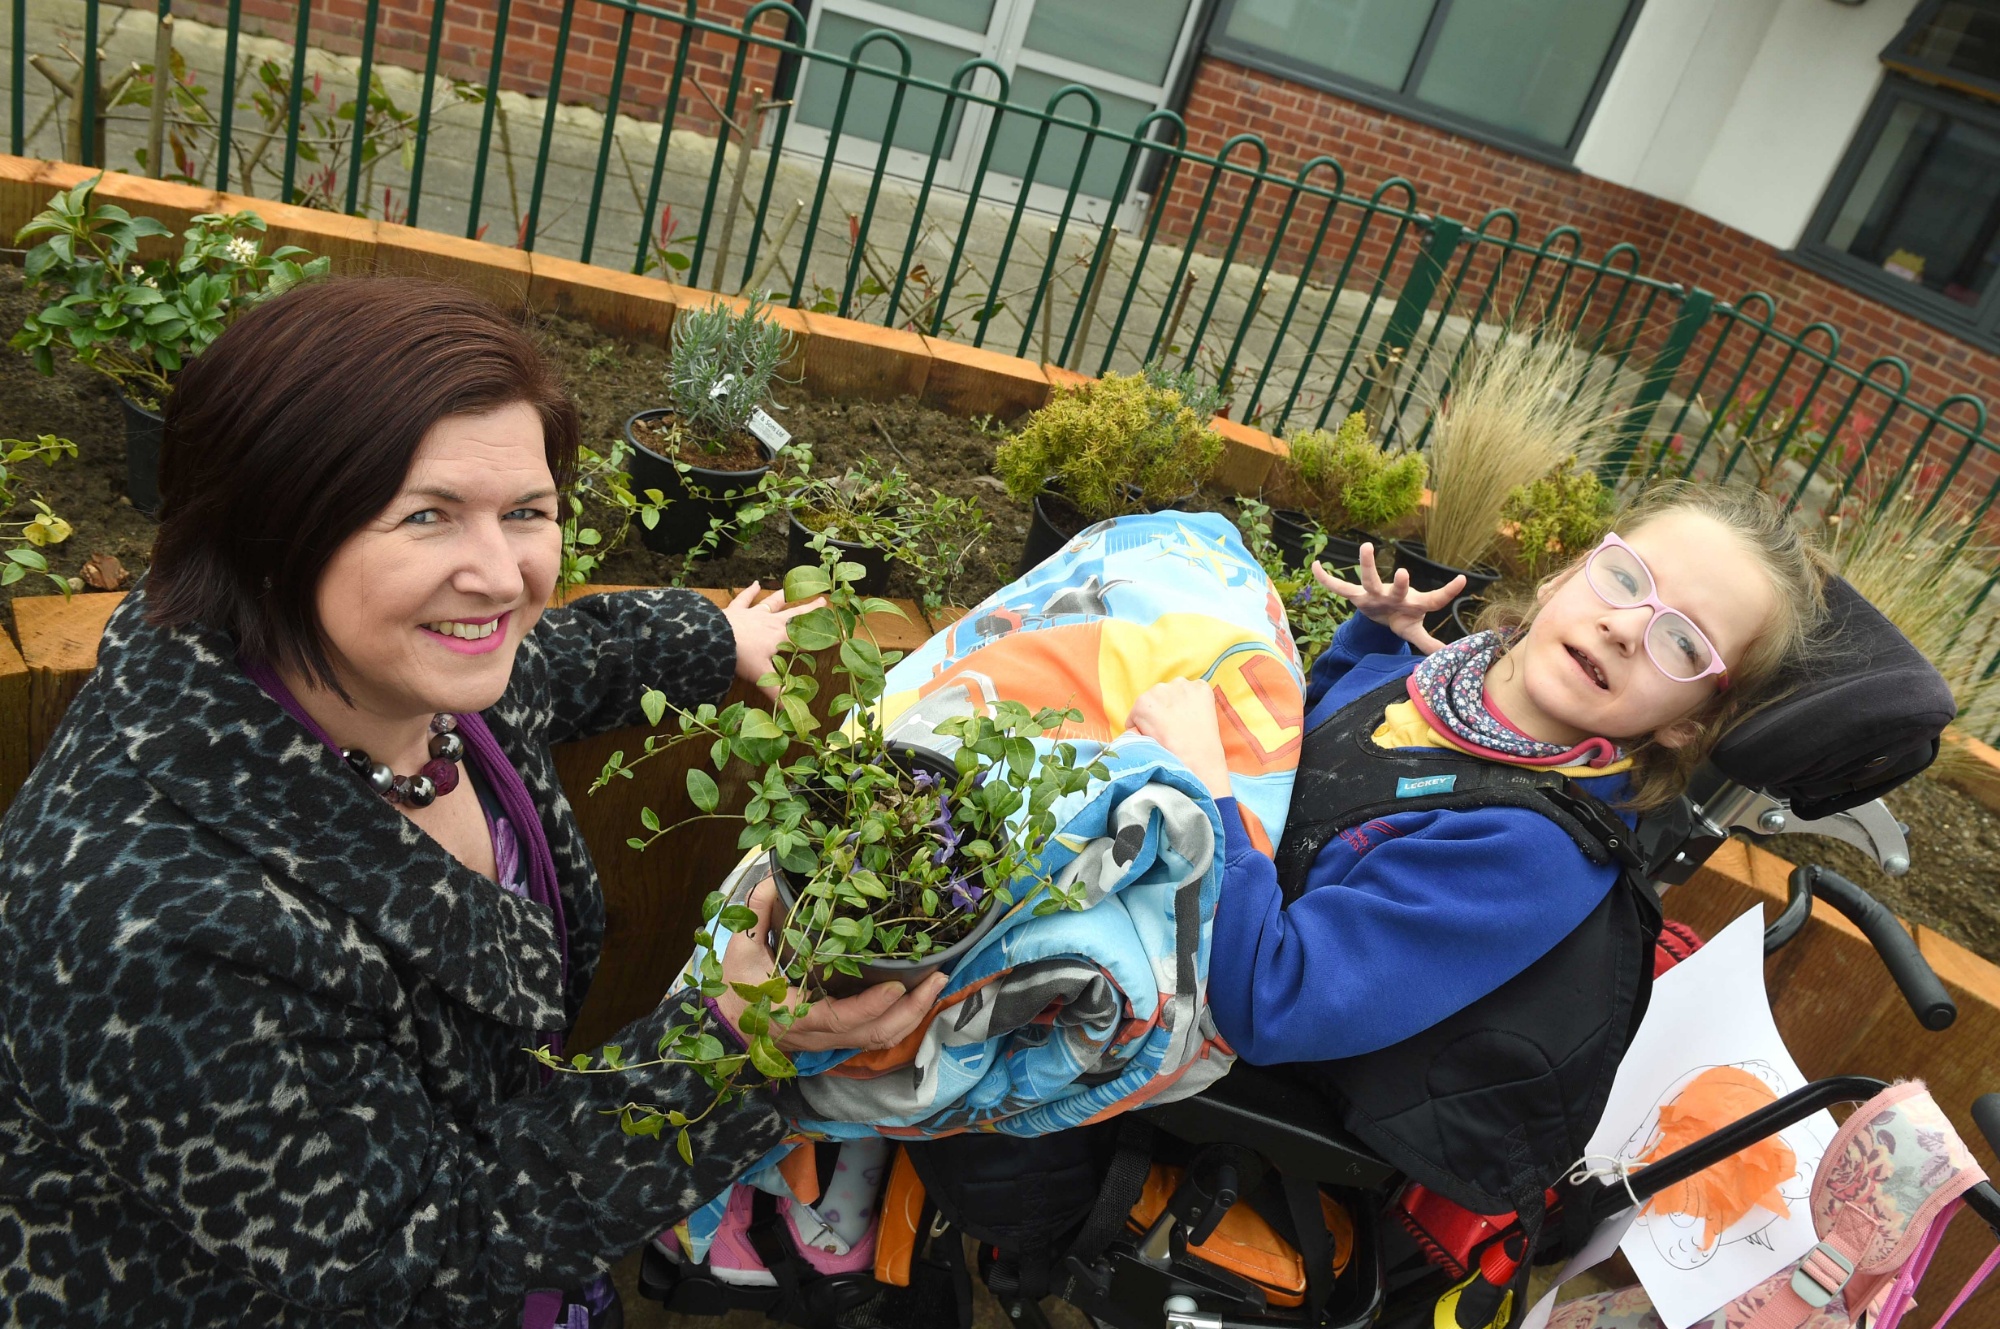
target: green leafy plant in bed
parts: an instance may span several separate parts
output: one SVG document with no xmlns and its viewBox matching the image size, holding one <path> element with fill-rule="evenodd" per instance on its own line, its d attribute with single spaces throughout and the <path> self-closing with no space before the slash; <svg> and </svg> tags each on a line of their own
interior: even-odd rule
<svg viewBox="0 0 2000 1329">
<path fill-rule="evenodd" d="M 880 550 L 908 570 L 918 592 L 917 605 L 927 630 L 936 631 L 936 618 L 991 533 L 992 525 L 978 502 L 948 495 L 923 484 L 899 468 L 885 468 L 867 460 L 836 477 L 806 477 L 784 490 L 784 503 L 802 526 L 832 539 Z"/>
<path fill-rule="evenodd" d="M 29 355 L 41 373 L 53 373 L 58 350 L 112 379 L 132 402 L 157 412 L 181 364 L 207 348 L 239 312 L 302 281 L 325 275 L 331 262 L 293 245 L 264 252 L 260 238 L 266 223 L 252 212 L 197 215 L 183 234 L 179 256 L 139 260 L 140 241 L 173 234 L 163 223 L 93 199 L 101 175 L 56 195 L 47 207 L 17 233 L 17 242 L 38 240 L 24 260 L 24 274 L 29 287 L 54 293 L 51 302 L 28 318 L 9 344 Z"/>
<path fill-rule="evenodd" d="M 788 600 L 826 596 L 827 604 L 789 622 L 789 639 L 760 685 L 777 690 L 775 700 L 673 710 L 657 691 L 643 698 L 648 720 L 658 729 L 633 758 L 614 752 L 592 789 L 635 776 L 647 761 L 683 743 L 705 743 L 707 760 L 685 773 L 691 815 L 669 825 L 647 807 L 631 847 L 642 850 L 681 827 L 706 819 L 741 822 L 740 848 L 769 856 L 796 892 L 777 926 L 780 972 L 761 985 L 730 984 L 748 1006 L 741 1020 L 748 1050 L 732 1051 L 704 1029 L 702 1005 L 690 999 L 646 1061 L 633 1061 L 617 1046 L 565 1060 L 537 1050 L 543 1065 L 568 1073 L 613 1074 L 636 1067 L 678 1062 L 696 1069 L 716 1095 L 700 1113 L 635 1100 L 618 1112 L 624 1131 L 649 1136 L 673 1130 L 682 1156 L 692 1155 L 687 1127 L 736 1094 L 747 1067 L 763 1077 L 784 1078 L 795 1072 L 776 1039 L 839 976 L 859 977 L 869 965 L 924 962 L 961 940 L 992 912 L 1031 898 L 1037 915 L 1082 906 L 1081 887 L 1063 888 L 1039 871 L 1040 856 L 1057 830 L 1057 803 L 1108 774 L 1101 762 L 1083 762 L 1070 742 L 1036 745 L 1081 713 L 997 701 L 986 712 L 943 720 L 934 732 L 959 744 L 942 770 L 911 761 L 890 744 L 878 717 L 886 673 L 900 653 L 880 649 L 866 627 L 869 616 L 898 613 L 893 603 L 853 592 L 861 567 L 845 561 L 819 537 L 820 565 L 793 568 L 784 584 Z M 711 922 L 736 931 L 756 925 L 755 913 L 715 892 L 705 902 L 688 979 L 696 998 L 717 998 L 727 990 Z M 749 799 L 739 808 L 726 806 L 720 777 L 743 779 Z M 830 724 L 815 707 L 826 693 L 826 713 L 846 719 Z"/>
<path fill-rule="evenodd" d="M 791 332 L 767 318 L 769 304 L 759 295 L 738 312 L 722 302 L 682 309 L 676 318 L 664 382 L 673 405 L 680 454 L 699 463 L 701 456 L 720 457 L 747 433 L 753 413 L 772 403 L 772 389 L 796 345 Z"/>
<path fill-rule="evenodd" d="M 73 532 L 70 525 L 37 496 L 26 500 L 34 515 L 21 519 L 11 519 L 20 502 L 18 491 L 22 464 L 36 459 L 51 467 L 61 458 L 77 456 L 74 442 L 44 434 L 33 440 L 0 439 L 0 586 L 13 585 L 32 573 L 47 577 L 66 597 L 72 589 L 68 580 L 50 570 L 44 549 L 65 542 Z"/>
<path fill-rule="evenodd" d="M 1349 603 L 1318 585 L 1308 569 L 1325 549 L 1327 538 L 1323 529 L 1313 528 L 1306 533 L 1304 568 L 1288 568 L 1281 551 L 1271 536 L 1271 507 L 1255 499 L 1240 499 L 1237 523 L 1248 551 L 1259 562 L 1283 605 L 1302 669 L 1309 671 L 1320 653 L 1329 646 L 1337 629 L 1351 614 Z"/>
<path fill-rule="evenodd" d="M 1326 531 L 1343 532 L 1351 529 L 1374 533 L 1384 532 L 1418 511 L 1428 471 L 1423 456 L 1413 451 L 1385 451 L 1370 436 L 1372 426 L 1365 412 L 1353 412 L 1334 430 L 1303 430 L 1288 439 L 1289 455 L 1275 466 L 1273 478 L 1266 491 L 1273 506 L 1301 509 Z"/>
<path fill-rule="evenodd" d="M 1067 500 L 1087 523 L 1141 510 L 1149 503 L 1173 502 L 1193 494 L 1212 472 L 1222 452 L 1222 439 L 1209 425 L 1210 416 L 1190 407 L 1178 388 L 1158 386 L 1144 375 L 1107 374 L 1101 379 L 1055 389 L 1048 403 L 1026 419 L 1016 433 L 996 450 L 995 471 L 1017 502 L 1030 503 L 1048 486 Z"/>
</svg>

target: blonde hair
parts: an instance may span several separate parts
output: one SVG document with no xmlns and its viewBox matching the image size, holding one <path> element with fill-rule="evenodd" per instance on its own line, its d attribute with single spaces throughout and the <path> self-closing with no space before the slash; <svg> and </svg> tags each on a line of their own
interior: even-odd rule
<svg viewBox="0 0 2000 1329">
<path fill-rule="evenodd" d="M 1627 805 L 1640 811 L 1666 805 L 1685 791 L 1695 771 L 1730 728 L 1786 695 L 1786 666 L 1815 648 L 1826 619 L 1824 584 L 1833 567 L 1828 557 L 1801 531 L 1778 501 L 1749 486 L 1675 481 L 1652 487 L 1615 519 L 1613 526 L 1627 536 L 1668 513 L 1697 512 L 1734 531 L 1754 553 L 1777 595 L 1774 619 L 1748 646 L 1730 671 L 1730 687 L 1719 691 L 1676 724 L 1692 722 L 1696 733 L 1687 743 L 1671 748 L 1648 736 L 1630 751 L 1634 761 Z M 1488 603 L 1476 626 L 1515 635 L 1528 629 L 1541 602 L 1530 592 Z M 1566 576 L 1581 564 L 1580 555 L 1555 575 Z"/>
</svg>

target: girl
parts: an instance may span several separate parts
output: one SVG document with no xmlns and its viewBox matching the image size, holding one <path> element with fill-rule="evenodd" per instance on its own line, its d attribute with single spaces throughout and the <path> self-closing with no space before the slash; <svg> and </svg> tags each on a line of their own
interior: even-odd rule
<svg viewBox="0 0 2000 1329">
<path fill-rule="evenodd" d="M 1315 563 L 1314 577 L 1357 609 L 1313 668 L 1307 695 L 1306 732 L 1384 682 L 1407 675 L 1408 700 L 1390 704 L 1372 740 L 1384 748 L 1453 748 L 1496 762 L 1554 769 L 1634 823 L 1637 813 L 1671 801 L 1725 730 L 1771 697 L 1781 665 L 1800 650 L 1824 614 L 1824 562 L 1773 500 L 1749 488 L 1678 484 L 1651 493 L 1595 549 L 1537 588 L 1531 600 L 1488 610 L 1489 629 L 1445 647 L 1423 629 L 1424 615 L 1447 606 L 1464 581 L 1415 594 L 1402 570 L 1385 586 L 1364 546 L 1358 586 L 1336 579 Z M 1302 893 L 1287 907 L 1273 861 L 1252 847 L 1231 794 L 1211 688 L 1200 680 L 1177 680 L 1151 689 L 1136 702 L 1129 723 L 1182 759 L 1218 799 L 1226 832 L 1224 880 L 1215 923 L 1209 997 L 1219 1029 L 1245 1061 L 1267 1063 L 1345 1058 L 1400 1042 L 1494 991 L 1554 946 L 1591 912 L 1616 880 L 1617 866 L 1592 864 L 1553 820 L 1519 807 L 1392 813 L 1330 840 L 1311 863 Z"/>
</svg>

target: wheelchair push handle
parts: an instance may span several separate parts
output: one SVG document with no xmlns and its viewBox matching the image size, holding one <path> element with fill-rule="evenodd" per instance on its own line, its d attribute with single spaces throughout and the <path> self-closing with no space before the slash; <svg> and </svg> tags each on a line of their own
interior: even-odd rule
<svg viewBox="0 0 2000 1329">
<path fill-rule="evenodd" d="M 1984 1136 L 1989 1146 L 1996 1154 L 2000 1154 L 2000 1092 L 1985 1094 L 1973 1103 L 1971 1113 L 1974 1123 Z"/>
<path fill-rule="evenodd" d="M 1822 899 L 1856 925 L 1870 943 L 1923 1028 L 1936 1032 L 1950 1027 L 1957 1017 L 1957 1006 L 1921 952 L 1913 936 L 1892 912 L 1858 885 L 1827 869 L 1809 864 L 1796 868 L 1789 879 L 1789 898 L 1785 909 L 1765 931 L 1764 952 L 1767 957 L 1793 939 L 1808 919 L 1814 897 Z"/>
</svg>

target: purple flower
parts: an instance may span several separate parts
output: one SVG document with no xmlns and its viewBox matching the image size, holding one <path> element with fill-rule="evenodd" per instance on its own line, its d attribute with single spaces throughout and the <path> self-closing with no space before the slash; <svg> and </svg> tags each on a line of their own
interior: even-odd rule
<svg viewBox="0 0 2000 1329">
<path fill-rule="evenodd" d="M 912 780 L 915 789 L 921 792 L 927 792 L 936 785 L 936 778 L 932 772 L 926 769 L 919 768 L 913 773 Z"/>
<path fill-rule="evenodd" d="M 953 907 L 968 910 L 975 906 L 983 897 L 984 893 L 983 887 L 968 879 L 960 876 L 955 876 L 947 883 L 946 898 Z"/>
<path fill-rule="evenodd" d="M 953 824 L 947 795 L 939 792 L 939 813 L 928 825 L 938 838 L 940 846 L 931 859 L 934 865 L 942 865 L 953 855 L 962 842 L 963 836 Z"/>
</svg>

